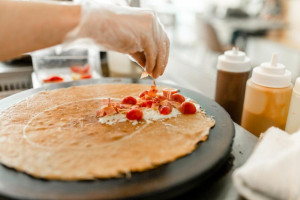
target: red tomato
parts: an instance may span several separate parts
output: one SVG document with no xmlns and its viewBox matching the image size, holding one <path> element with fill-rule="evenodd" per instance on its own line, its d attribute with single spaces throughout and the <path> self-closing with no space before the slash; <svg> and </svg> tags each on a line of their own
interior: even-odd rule
<svg viewBox="0 0 300 200">
<path fill-rule="evenodd" d="M 160 114 L 165 115 L 167 115 L 171 113 L 172 111 L 172 107 L 170 106 L 161 106 L 159 110 L 160 112 Z"/>
<path fill-rule="evenodd" d="M 83 68 L 82 72 L 85 74 L 89 72 L 90 70 L 90 65 L 88 64 L 86 64 Z"/>
<path fill-rule="evenodd" d="M 137 101 L 134 97 L 130 96 L 126 97 L 122 100 L 122 104 L 129 104 L 134 105 L 138 102 Z"/>
<path fill-rule="evenodd" d="M 92 75 L 91 74 L 87 74 L 85 75 L 81 75 L 81 79 L 88 79 L 92 78 Z"/>
<path fill-rule="evenodd" d="M 166 100 L 168 98 L 166 97 L 161 95 L 157 95 L 157 98 L 160 100 Z"/>
<path fill-rule="evenodd" d="M 71 65 L 70 70 L 75 73 L 80 73 L 82 70 L 82 66 L 78 65 L 79 66 L 75 65 L 77 66 L 72 66 Z"/>
<path fill-rule="evenodd" d="M 56 76 L 52 76 L 48 78 L 43 80 L 43 82 L 47 83 L 54 82 L 62 82 L 64 79 L 62 77 Z"/>
<path fill-rule="evenodd" d="M 147 90 L 145 91 L 141 93 L 140 93 L 139 97 L 141 98 L 148 94 L 148 91 Z"/>
<path fill-rule="evenodd" d="M 77 66 L 78 65 L 74 66 L 71 66 L 70 69 L 72 72 L 81 74 L 85 74 L 89 72 L 90 71 L 90 67 L 89 64 L 87 64 L 83 67 L 79 65 Z"/>
<path fill-rule="evenodd" d="M 172 94 L 171 99 L 172 100 L 177 102 L 182 103 L 185 101 L 185 97 L 183 95 L 176 93 L 174 94 Z"/>
<path fill-rule="evenodd" d="M 139 105 L 142 107 L 146 107 L 151 108 L 153 102 L 150 100 L 148 100 L 143 102 Z"/>
<path fill-rule="evenodd" d="M 127 119 L 132 120 L 138 120 L 138 121 L 142 119 L 143 115 L 143 112 L 140 110 L 136 108 L 133 109 L 129 111 L 128 111 L 126 115 Z"/>
<path fill-rule="evenodd" d="M 177 89 L 167 88 L 166 88 L 162 90 L 163 92 L 163 96 L 168 97 L 169 94 L 171 97 L 171 95 L 176 93 L 179 91 Z"/>
<path fill-rule="evenodd" d="M 158 91 L 156 88 L 156 86 L 151 86 L 151 88 L 148 93 L 149 96 L 155 96 Z"/>
<path fill-rule="evenodd" d="M 151 107 L 153 103 L 153 102 L 148 100 L 147 102 L 146 100 L 146 105 L 148 108 L 152 108 Z"/>
<path fill-rule="evenodd" d="M 184 102 L 184 104 L 183 102 L 179 108 L 179 111 L 184 114 L 195 114 L 196 112 L 196 108 L 194 104 L 190 102 Z"/>
<path fill-rule="evenodd" d="M 140 105 L 140 107 L 147 107 L 147 106 L 146 102 L 142 102 Z"/>
<path fill-rule="evenodd" d="M 101 117 L 105 115 L 106 115 L 103 111 L 102 109 L 98 110 L 97 109 L 96 115 L 97 117 Z"/>
</svg>

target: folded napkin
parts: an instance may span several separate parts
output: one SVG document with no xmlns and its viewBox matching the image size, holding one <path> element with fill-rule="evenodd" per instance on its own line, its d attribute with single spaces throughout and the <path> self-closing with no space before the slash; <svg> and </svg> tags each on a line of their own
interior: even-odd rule
<svg viewBox="0 0 300 200">
<path fill-rule="evenodd" d="M 233 181 L 236 188 L 241 195 L 248 199 L 253 200 L 285 199 L 291 200 L 300 199 L 300 131 L 290 135 L 283 131 L 277 128 L 271 127 L 262 135 L 255 149 L 250 157 L 243 166 L 234 171 L 233 176 Z"/>
</svg>

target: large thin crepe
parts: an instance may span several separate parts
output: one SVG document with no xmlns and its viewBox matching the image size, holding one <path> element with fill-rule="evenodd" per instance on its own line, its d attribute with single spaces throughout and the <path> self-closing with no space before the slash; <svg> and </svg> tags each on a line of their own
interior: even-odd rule
<svg viewBox="0 0 300 200">
<path fill-rule="evenodd" d="M 84 180 L 98 178 L 111 178 L 138 171 L 140 172 L 171 161 L 190 153 L 194 150 L 198 142 L 206 140 L 210 129 L 215 123 L 213 119 L 207 116 L 202 112 L 190 115 L 181 115 L 177 117 L 148 124 L 144 122 L 134 125 L 129 122 L 122 122 L 111 126 L 99 123 L 96 117 L 96 110 L 100 108 L 101 102 L 98 98 L 108 97 L 117 98 L 122 98 L 129 95 L 136 96 L 142 91 L 149 89 L 149 85 L 127 84 L 120 85 L 108 84 L 82 86 L 41 92 L 26 99 L 12 106 L 0 113 L 0 162 L 5 165 L 27 173 L 33 176 L 47 179 L 70 180 Z"/>
</svg>

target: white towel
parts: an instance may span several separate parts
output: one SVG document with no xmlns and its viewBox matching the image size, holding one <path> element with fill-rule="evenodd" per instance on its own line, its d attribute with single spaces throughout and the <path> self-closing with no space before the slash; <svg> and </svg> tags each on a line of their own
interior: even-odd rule
<svg viewBox="0 0 300 200">
<path fill-rule="evenodd" d="M 297 132 L 291 135 L 277 128 L 271 127 L 262 135 L 255 149 L 250 157 L 244 165 L 233 172 L 233 181 L 236 188 L 241 195 L 248 199 L 253 200 L 285 199 L 292 200 L 300 199 L 300 131 Z"/>
</svg>

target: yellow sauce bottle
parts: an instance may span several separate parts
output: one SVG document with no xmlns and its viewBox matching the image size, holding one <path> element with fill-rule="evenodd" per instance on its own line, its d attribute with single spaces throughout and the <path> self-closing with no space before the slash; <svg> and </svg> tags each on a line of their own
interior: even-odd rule
<svg viewBox="0 0 300 200">
<path fill-rule="evenodd" d="M 252 73 L 252 77 L 247 81 L 245 97 L 243 109 L 242 120 L 241 125 L 250 132 L 257 136 L 266 131 L 269 127 L 274 126 L 280 128 L 284 130 L 285 128 L 289 107 L 292 91 L 291 77 L 291 73 L 284 65 L 277 63 L 277 56 L 278 55 L 274 54 L 270 63 L 263 63 L 259 66 L 254 68 Z"/>
</svg>

